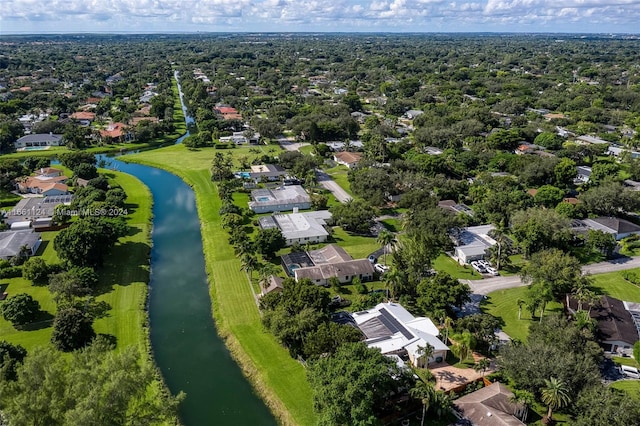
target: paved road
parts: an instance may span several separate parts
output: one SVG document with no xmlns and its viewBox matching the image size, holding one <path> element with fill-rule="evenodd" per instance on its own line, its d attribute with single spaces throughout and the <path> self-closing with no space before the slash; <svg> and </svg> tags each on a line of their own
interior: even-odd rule
<svg viewBox="0 0 640 426">
<path fill-rule="evenodd" d="M 288 151 L 299 151 L 300 148 L 304 146 L 311 145 L 308 143 L 299 143 L 289 139 L 285 138 L 279 138 L 278 142 L 282 148 Z"/>
<path fill-rule="evenodd" d="M 479 280 L 462 280 L 471 286 L 472 293 L 481 295 L 485 295 L 493 291 L 523 286 L 527 285 L 521 281 L 519 276 L 497 277 Z M 584 274 L 596 274 L 612 272 L 636 268 L 640 268 L 640 256 L 638 257 L 625 257 L 608 261 L 583 266 L 582 270 Z"/>
<path fill-rule="evenodd" d="M 333 180 L 331 178 L 329 175 L 319 169 L 316 169 L 316 174 L 318 183 L 326 189 L 332 192 L 332 193 L 336 198 L 339 201 L 343 203 L 353 198 Z"/>
</svg>

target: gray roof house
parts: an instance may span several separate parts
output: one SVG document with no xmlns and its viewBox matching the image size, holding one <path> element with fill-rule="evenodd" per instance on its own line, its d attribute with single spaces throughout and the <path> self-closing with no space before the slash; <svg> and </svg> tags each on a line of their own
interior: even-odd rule
<svg viewBox="0 0 640 426">
<path fill-rule="evenodd" d="M 259 219 L 259 224 L 262 229 L 277 228 L 281 231 L 283 236 L 286 240 L 287 245 L 291 245 L 297 242 L 301 244 L 325 242 L 329 234 L 325 228 L 327 222 L 331 220 L 332 216 L 328 210 L 301 213 L 283 214 L 277 214 L 270 216 L 266 216 Z"/>
<path fill-rule="evenodd" d="M 388 355 L 408 356 L 412 364 L 417 367 L 422 367 L 432 362 L 440 362 L 446 358 L 446 354 L 449 349 L 438 337 L 440 331 L 429 318 L 421 317 L 415 317 L 400 304 L 388 302 L 379 304 L 373 308 L 363 311 L 353 313 L 352 315 L 358 327 L 366 337 L 365 343 L 370 347 L 379 349 L 383 354 Z M 424 359 L 421 348 L 431 345 L 434 350 L 429 359 Z"/>
<path fill-rule="evenodd" d="M 22 247 L 26 246 L 30 255 L 35 255 L 41 243 L 41 236 L 32 230 L 21 230 L 19 231 L 10 231 L 0 232 L 0 258 L 7 260 L 19 254 Z"/>
<path fill-rule="evenodd" d="M 612 234 L 617 241 L 618 241 L 631 235 L 640 234 L 640 226 L 637 225 L 627 220 L 614 217 L 600 217 L 593 219 L 585 219 L 581 221 L 588 229 L 597 230 Z"/>
<path fill-rule="evenodd" d="M 455 251 L 455 256 L 460 264 L 470 263 L 471 261 L 483 259 L 488 249 L 497 243 L 496 241 L 487 234 L 495 228 L 492 224 L 483 225 L 464 228 L 459 232 L 453 236 L 456 244 Z"/>
<path fill-rule="evenodd" d="M 55 212 L 55 208 L 59 205 L 69 205 L 73 199 L 73 194 L 61 195 L 41 197 L 31 197 L 21 199 L 13 209 L 7 211 L 6 216 L 6 222 L 10 225 L 15 222 L 30 221 L 43 218 L 52 218 Z"/>
<path fill-rule="evenodd" d="M 282 263 L 286 272 L 297 280 L 307 278 L 317 285 L 328 286 L 330 278 L 337 277 L 341 283 L 348 283 L 357 277 L 363 281 L 368 281 L 373 279 L 374 273 L 373 265 L 366 259 L 353 259 L 342 247 L 332 244 L 319 249 L 306 252 L 293 253 L 282 256 Z"/>
<path fill-rule="evenodd" d="M 470 421 L 472 425 L 481 426 L 521 426 L 526 424 L 517 419 L 513 414 L 521 410 L 522 407 L 511 402 L 513 394 L 506 386 L 499 382 L 497 382 L 476 391 L 461 397 L 454 402 L 460 416 Z"/>
<path fill-rule="evenodd" d="M 293 185 L 289 186 L 284 186 L 274 189 L 256 189 L 251 192 L 252 201 L 249 202 L 249 208 L 256 213 L 264 213 L 280 211 L 287 211 L 296 209 L 309 209 L 311 206 L 311 198 L 302 186 L 298 185 Z"/>
<path fill-rule="evenodd" d="M 577 175 L 576 173 L 576 178 L 573 180 L 577 183 L 585 183 L 589 181 L 592 171 L 591 167 L 585 166 L 578 166 L 576 169 Z"/>
<path fill-rule="evenodd" d="M 32 134 L 24 136 L 20 138 L 14 142 L 14 146 L 16 149 L 20 149 L 32 147 L 40 147 L 57 146 L 61 145 L 63 139 L 62 135 L 56 134 L 47 133 L 45 134 Z"/>
</svg>

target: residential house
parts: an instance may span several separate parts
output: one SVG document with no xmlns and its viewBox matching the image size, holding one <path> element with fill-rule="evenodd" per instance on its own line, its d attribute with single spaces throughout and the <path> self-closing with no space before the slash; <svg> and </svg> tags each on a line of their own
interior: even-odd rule
<svg viewBox="0 0 640 426">
<path fill-rule="evenodd" d="M 457 416 L 468 420 L 473 426 L 524 426 L 525 424 L 513 415 L 523 409 L 522 405 L 515 404 L 512 400 L 514 395 L 506 386 L 499 382 L 495 383 L 463 396 L 455 400 L 454 404 L 457 410 Z"/>
<path fill-rule="evenodd" d="M 626 149 L 620 147 L 614 146 L 609 146 L 607 152 L 607 154 L 612 156 L 619 157 L 624 154 L 629 156 L 629 158 L 634 159 L 640 158 L 640 152 Z"/>
<path fill-rule="evenodd" d="M 342 283 L 349 283 L 356 277 L 363 281 L 369 281 L 373 279 L 374 273 L 373 265 L 366 259 L 353 259 L 342 247 L 335 245 L 329 245 L 319 249 L 306 252 L 297 252 L 282 256 L 281 259 L 283 267 L 288 274 L 298 280 L 305 278 L 310 279 L 313 283 L 323 286 L 328 286 L 330 278 L 335 277 Z"/>
<path fill-rule="evenodd" d="M 50 177 L 30 176 L 18 180 L 17 185 L 18 190 L 23 193 L 29 193 L 54 196 L 52 195 L 64 195 L 68 194 L 68 186 L 63 183 L 67 180 L 66 176 Z"/>
<path fill-rule="evenodd" d="M 579 184 L 580 183 L 586 183 L 589 181 L 592 171 L 591 167 L 585 166 L 577 166 L 576 169 L 576 178 L 574 179 L 575 183 Z"/>
<path fill-rule="evenodd" d="M 230 106 L 226 105 L 221 105 L 216 107 L 212 110 L 220 116 L 225 120 L 242 120 L 242 115 L 234 108 Z"/>
<path fill-rule="evenodd" d="M 14 142 L 14 147 L 19 150 L 24 150 L 25 148 L 38 147 L 60 146 L 63 142 L 63 138 L 62 135 L 49 133 L 44 134 L 32 134 L 24 136 L 20 138 Z"/>
<path fill-rule="evenodd" d="M 286 211 L 297 209 L 309 209 L 311 206 L 311 198 L 302 186 L 298 185 L 292 185 L 290 186 L 284 186 L 273 189 L 256 189 L 251 192 L 252 201 L 249 202 L 249 208 L 256 213 L 262 213 Z"/>
<path fill-rule="evenodd" d="M 576 142 L 582 144 L 604 144 L 608 145 L 611 143 L 609 142 L 599 138 L 587 135 L 583 135 L 576 138 Z"/>
<path fill-rule="evenodd" d="M 283 214 L 277 214 L 270 216 L 260 217 L 259 222 L 261 229 L 278 228 L 286 240 L 286 244 L 289 246 L 295 243 L 303 244 L 310 243 L 318 243 L 325 242 L 329 234 L 325 227 L 332 216 L 328 210 L 301 213 Z"/>
<path fill-rule="evenodd" d="M 617 242 L 618 241 L 632 235 L 640 235 L 640 226 L 637 225 L 627 220 L 614 217 L 599 217 L 594 219 L 583 219 L 582 222 L 588 229 L 595 230 L 599 230 L 613 235 Z"/>
<path fill-rule="evenodd" d="M 260 295 L 261 297 L 267 294 L 274 292 L 281 292 L 283 289 L 283 279 L 277 276 L 272 275 L 269 279 L 268 284 L 265 288 L 263 288 Z"/>
<path fill-rule="evenodd" d="M 362 153 L 358 152 L 349 152 L 343 151 L 345 152 L 336 152 L 333 157 L 335 161 L 339 164 L 345 165 L 349 168 L 356 166 L 362 157 Z"/>
<path fill-rule="evenodd" d="M 134 132 L 128 131 L 128 127 L 125 123 L 116 122 L 115 123 L 111 123 L 104 129 L 100 129 L 100 135 L 102 139 L 106 139 L 121 142 L 126 142 L 130 141 L 134 139 Z"/>
<path fill-rule="evenodd" d="M 348 141 L 350 142 L 336 141 L 332 141 L 324 143 L 334 152 L 344 151 L 346 150 L 357 149 L 359 150 L 364 148 L 363 142 L 359 140 Z"/>
<path fill-rule="evenodd" d="M 433 362 L 443 362 L 449 349 L 438 337 L 440 331 L 429 318 L 421 317 L 415 317 L 400 304 L 388 302 L 379 304 L 371 309 L 353 313 L 352 315 L 358 327 L 366 337 L 365 343 L 370 347 L 379 349 L 385 355 L 396 355 L 402 358 L 408 357 L 412 364 L 417 367 L 423 367 Z M 433 353 L 426 359 L 421 351 L 429 345 L 433 348 Z"/>
<path fill-rule="evenodd" d="M 459 214 L 461 213 L 471 217 L 475 216 L 473 210 L 468 206 L 462 203 L 458 203 L 453 200 L 442 200 L 438 203 L 438 207 L 442 208 L 448 212 L 455 214 Z"/>
<path fill-rule="evenodd" d="M 248 177 L 252 179 L 257 183 L 265 180 L 271 182 L 278 181 L 282 179 L 288 175 L 288 172 L 282 167 L 278 165 L 268 164 L 262 164 L 260 165 L 251 165 L 251 172 L 241 172 L 243 177 Z"/>
<path fill-rule="evenodd" d="M 600 297 L 598 301 L 591 306 L 587 303 L 583 302 L 581 308 L 589 313 L 591 318 L 596 321 L 597 326 L 597 330 L 596 336 L 600 345 L 608 352 L 620 354 L 632 355 L 633 345 L 640 339 L 639 335 L 640 325 L 640 304 L 623 301 L 605 295 Z M 567 309 L 571 314 L 575 314 L 578 309 L 578 300 L 567 296 L 565 303 Z"/>
<path fill-rule="evenodd" d="M 78 111 L 80 112 L 75 112 L 69 116 L 71 117 L 70 118 L 74 120 L 79 121 L 83 124 L 87 125 L 91 122 L 95 120 L 96 116 L 97 115 L 93 112 L 83 111 Z"/>
<path fill-rule="evenodd" d="M 496 241 L 488 235 L 490 231 L 495 229 L 494 225 L 489 224 L 464 228 L 454 233 L 452 237 L 456 245 L 454 252 L 454 256 L 460 264 L 466 264 L 476 260 L 484 259 L 489 248 L 496 244 Z"/>
<path fill-rule="evenodd" d="M 60 169 L 49 167 L 45 167 L 47 168 L 41 168 L 35 171 L 36 176 L 42 178 L 57 178 L 63 176 L 63 171 Z"/>
<path fill-rule="evenodd" d="M 406 112 L 405 111 L 404 117 L 405 117 L 410 120 L 412 120 L 419 116 L 420 114 L 421 116 L 424 112 L 420 110 L 410 110 Z"/>
<path fill-rule="evenodd" d="M 73 199 L 73 195 L 67 195 L 52 196 L 38 197 L 29 197 L 21 199 L 13 209 L 7 211 L 5 218 L 7 224 L 12 225 L 13 223 L 26 221 L 30 222 L 46 218 L 52 218 L 55 212 L 55 208 L 60 205 L 69 205 Z"/>
<path fill-rule="evenodd" d="M 223 136 L 218 139 L 222 143 L 233 143 L 237 145 L 245 144 L 249 143 L 250 144 L 258 144 L 260 139 L 260 133 L 253 133 L 253 135 L 248 138 L 245 136 L 244 132 L 233 132 L 231 136 Z"/>
<path fill-rule="evenodd" d="M 8 260 L 19 254 L 25 246 L 30 256 L 35 255 L 41 243 L 41 236 L 32 230 L 21 230 L 19 231 L 8 231 L 0 232 L 0 258 L 3 259 Z"/>
<path fill-rule="evenodd" d="M 515 149 L 515 154 L 520 155 L 529 154 L 533 154 L 537 152 L 544 151 L 545 148 L 541 146 L 534 144 L 526 142 L 521 142 L 519 146 Z"/>
</svg>

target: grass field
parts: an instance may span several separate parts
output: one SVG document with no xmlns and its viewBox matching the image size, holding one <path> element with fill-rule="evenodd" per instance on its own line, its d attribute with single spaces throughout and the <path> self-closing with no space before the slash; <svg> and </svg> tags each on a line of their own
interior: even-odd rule
<svg viewBox="0 0 640 426">
<path fill-rule="evenodd" d="M 623 277 L 623 272 L 615 272 L 611 273 L 593 275 L 593 287 L 600 293 L 625 301 L 636 302 L 640 303 L 640 287 L 637 286 L 627 281 Z M 627 272 L 640 273 L 640 269 L 634 269 Z"/>
<path fill-rule="evenodd" d="M 640 380 L 621 380 L 615 382 L 610 385 L 612 388 L 624 391 L 632 397 L 636 399 L 636 400 L 640 400 Z"/>
<path fill-rule="evenodd" d="M 348 173 L 349 169 L 343 165 L 337 165 L 337 166 L 325 170 L 339 186 L 352 196 L 352 193 L 350 188 L 350 184 L 348 180 Z"/>
<path fill-rule="evenodd" d="M 290 357 L 288 353 L 271 334 L 264 330 L 246 275 L 240 268 L 240 261 L 234 256 L 232 248 L 227 242 L 227 236 L 221 225 L 218 213 L 220 201 L 210 178 L 209 167 L 216 149 L 187 150 L 182 144 L 128 156 L 122 159 L 142 163 L 167 170 L 183 178 L 195 191 L 203 239 L 203 245 L 213 307 L 213 314 L 219 331 L 234 356 L 259 393 L 283 424 L 311 425 L 316 423 L 316 417 L 313 411 L 311 389 L 306 379 L 304 367 Z M 234 156 L 251 154 L 250 147 L 227 150 Z M 261 147 L 260 150 L 268 150 L 274 147 Z"/>
<path fill-rule="evenodd" d="M 483 312 L 490 314 L 502 320 L 503 324 L 502 330 L 512 338 L 525 341 L 528 335 L 528 330 L 531 323 L 540 319 L 537 317 L 532 319 L 531 315 L 523 305 L 521 320 L 518 319 L 518 299 L 525 299 L 527 287 L 518 287 L 513 289 L 501 290 L 490 293 L 482 304 L 482 308 Z M 545 310 L 545 315 L 562 311 L 562 305 L 557 302 L 549 302 Z"/>
<path fill-rule="evenodd" d="M 330 239 L 329 242 L 335 242 L 346 250 L 348 254 L 352 256 L 354 259 L 365 258 L 373 252 L 381 248 L 381 247 L 376 241 L 375 237 L 360 236 L 351 234 L 345 231 L 340 227 L 333 227 L 332 241 Z M 390 261 L 391 256 L 388 255 L 388 261 Z M 381 263 L 384 260 L 380 259 Z"/>
<path fill-rule="evenodd" d="M 96 332 L 110 335 L 114 337 L 119 348 L 135 344 L 145 353 L 147 342 L 144 307 L 148 277 L 148 262 L 151 209 L 151 197 L 146 187 L 134 177 L 121 173 L 109 172 L 110 177 L 115 179 L 128 194 L 127 205 L 130 214 L 127 219 L 132 231 L 118 243 L 106 260 L 105 266 L 97 272 L 100 278 L 96 300 L 108 303 L 110 307 L 106 317 L 95 320 L 94 327 Z M 49 344 L 52 329 L 51 320 L 30 326 L 27 330 L 17 330 L 10 324 L 0 317 L 0 336 L 11 343 L 20 344 L 29 350 L 37 346 Z M 10 296 L 24 292 L 29 294 L 40 302 L 42 309 L 52 317 L 55 313 L 56 306 L 46 286 L 34 286 L 22 277 L 1 281 L 9 284 L 7 290 Z M 43 241 L 38 253 L 49 264 L 59 262 L 52 243 L 57 232 L 46 232 L 42 234 Z"/>
<path fill-rule="evenodd" d="M 437 271 L 445 272 L 457 279 L 477 280 L 482 279 L 481 275 L 473 270 L 470 266 L 465 267 L 461 265 L 449 256 L 445 254 L 442 254 L 437 257 L 433 263 L 433 268 Z"/>
</svg>

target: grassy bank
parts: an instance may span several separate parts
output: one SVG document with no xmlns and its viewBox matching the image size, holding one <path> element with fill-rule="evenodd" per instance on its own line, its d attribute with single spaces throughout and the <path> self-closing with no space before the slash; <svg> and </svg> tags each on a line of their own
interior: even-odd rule
<svg viewBox="0 0 640 426">
<path fill-rule="evenodd" d="M 128 195 L 127 208 L 131 214 L 126 218 L 131 229 L 128 235 L 121 240 L 107 257 L 104 267 L 98 271 L 99 277 L 99 284 L 96 291 L 96 300 L 108 303 L 110 307 L 105 317 L 97 319 L 94 324 L 96 332 L 110 335 L 115 339 L 118 348 L 135 345 L 145 352 L 148 346 L 145 305 L 148 277 L 148 258 L 150 247 L 151 196 L 147 188 L 137 178 L 121 173 L 109 172 L 109 177 L 122 186 Z M 30 281 L 20 278 L 2 280 L 9 285 L 6 290 L 10 296 L 25 292 L 38 300 L 42 308 L 48 314 L 49 319 L 20 331 L 0 317 L 0 335 L 3 339 L 15 344 L 19 344 L 30 350 L 37 346 L 48 345 L 51 337 L 52 325 L 51 319 L 55 313 L 56 306 L 46 286 L 33 286 Z M 46 232 L 42 234 L 43 241 L 38 253 L 49 264 L 59 262 L 53 246 L 53 240 L 58 232 Z"/>
<path fill-rule="evenodd" d="M 227 236 L 220 223 L 219 211 L 220 203 L 214 184 L 210 180 L 209 167 L 216 149 L 187 150 L 182 144 L 123 157 L 125 161 L 137 162 L 166 170 L 179 176 L 194 189 L 201 226 L 203 245 L 214 317 L 218 330 L 235 358 L 258 392 L 283 424 L 311 425 L 317 423 L 312 404 L 311 389 L 307 382 L 303 366 L 291 358 L 288 353 L 271 334 L 264 330 L 246 275 L 240 268 L 240 262 L 234 255 L 232 248 L 227 242 Z M 228 150 L 235 155 L 251 155 L 247 148 Z"/>
</svg>

